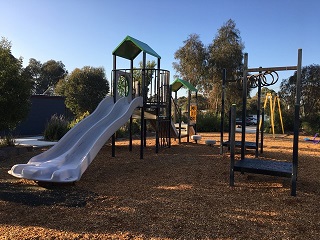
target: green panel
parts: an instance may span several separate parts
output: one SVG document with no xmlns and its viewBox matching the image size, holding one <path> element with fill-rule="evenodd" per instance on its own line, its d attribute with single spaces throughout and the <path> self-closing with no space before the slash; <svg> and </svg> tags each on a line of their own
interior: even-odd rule
<svg viewBox="0 0 320 240">
<path fill-rule="evenodd" d="M 195 92 L 197 92 L 197 90 L 192 84 L 187 81 L 177 78 L 171 85 L 171 88 L 173 92 L 177 92 L 181 87 L 185 87 L 186 88 L 190 91 Z"/>
<path fill-rule="evenodd" d="M 126 59 L 132 60 L 136 58 L 141 52 L 142 51 L 160 59 L 161 58 L 151 47 L 144 43 L 132 37 L 128 36 L 117 46 L 117 48 L 113 51 L 113 55 L 114 55 L 125 58 Z"/>
</svg>

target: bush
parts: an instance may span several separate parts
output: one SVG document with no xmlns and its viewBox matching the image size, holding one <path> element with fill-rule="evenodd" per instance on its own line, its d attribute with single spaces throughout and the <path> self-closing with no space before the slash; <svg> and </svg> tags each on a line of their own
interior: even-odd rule
<svg viewBox="0 0 320 240">
<path fill-rule="evenodd" d="M 87 111 L 85 112 L 80 116 L 69 123 L 69 129 L 73 128 L 73 127 L 85 118 L 91 114 Z"/>
<path fill-rule="evenodd" d="M 313 114 L 306 117 L 303 117 L 301 120 L 301 126 L 304 132 L 311 135 L 315 135 L 314 134 L 319 132 L 320 128 L 320 115 L 316 114 Z"/>
<path fill-rule="evenodd" d="M 204 113 L 198 113 L 197 116 L 197 131 L 200 132 L 219 132 L 220 130 L 220 119 L 221 119 L 220 115 L 218 115 L 212 112 L 208 112 Z"/>
<path fill-rule="evenodd" d="M 70 129 L 68 121 L 65 119 L 63 115 L 57 116 L 56 114 L 52 116 L 49 122 L 48 122 L 44 132 L 44 139 L 50 141 L 57 141 L 61 139 L 68 131 Z"/>
<path fill-rule="evenodd" d="M 285 132 L 293 132 L 294 128 L 294 113 L 285 111 L 283 111 L 282 114 L 282 116 L 284 127 Z"/>
<path fill-rule="evenodd" d="M 2 138 L 0 138 L 0 147 L 15 146 L 15 140 L 11 134 L 7 135 Z"/>
<path fill-rule="evenodd" d="M 129 137 L 129 129 L 130 123 L 129 121 L 121 127 L 116 131 L 116 137 L 119 138 L 124 138 Z M 140 124 L 137 119 L 133 119 L 132 126 L 132 134 L 139 134 L 140 132 Z"/>
</svg>

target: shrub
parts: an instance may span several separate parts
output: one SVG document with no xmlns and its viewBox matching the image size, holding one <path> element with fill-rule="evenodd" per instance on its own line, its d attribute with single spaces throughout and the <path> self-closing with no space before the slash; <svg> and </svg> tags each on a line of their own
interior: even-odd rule
<svg viewBox="0 0 320 240">
<path fill-rule="evenodd" d="M 87 111 L 82 114 L 82 115 L 70 122 L 69 127 L 69 129 L 73 128 L 73 127 L 85 118 L 91 114 Z"/>
<path fill-rule="evenodd" d="M 320 115 L 315 114 L 304 117 L 301 120 L 301 126 L 304 132 L 308 134 L 314 135 L 315 133 L 319 132 L 320 128 Z"/>
<path fill-rule="evenodd" d="M 56 114 L 52 116 L 49 122 L 48 122 L 44 132 L 44 139 L 50 141 L 57 141 L 61 139 L 68 131 L 69 130 L 69 126 L 68 122 L 64 117 L 63 115 L 58 116 Z"/>
<path fill-rule="evenodd" d="M 197 116 L 197 131 L 200 132 L 216 132 L 220 131 L 220 121 L 221 117 L 213 112 L 209 111 L 209 112 L 202 113 L 198 113 Z"/>
<path fill-rule="evenodd" d="M 294 128 L 294 113 L 286 111 L 283 111 L 282 114 L 282 116 L 284 127 L 285 132 L 293 132 Z M 278 117 L 277 119 L 279 119 Z"/>
<path fill-rule="evenodd" d="M 15 140 L 11 134 L 7 135 L 6 135 L 2 138 L 0 138 L 0 147 L 15 146 Z"/>
<path fill-rule="evenodd" d="M 129 121 L 126 123 L 116 131 L 116 137 L 118 138 L 122 138 L 129 137 L 129 129 L 130 123 Z M 141 123 L 137 122 L 141 120 L 133 119 L 132 126 L 132 134 L 140 134 L 140 124 Z"/>
</svg>

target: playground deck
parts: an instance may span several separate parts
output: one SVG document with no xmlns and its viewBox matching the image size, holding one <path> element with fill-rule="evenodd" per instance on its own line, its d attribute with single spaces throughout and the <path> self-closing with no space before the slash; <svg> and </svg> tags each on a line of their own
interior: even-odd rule
<svg viewBox="0 0 320 240">
<path fill-rule="evenodd" d="M 246 149 L 254 149 L 258 148 L 256 147 L 256 142 L 254 142 L 246 141 L 245 144 Z M 241 141 L 235 141 L 235 147 L 240 148 L 241 146 Z M 223 144 L 223 146 L 228 147 L 230 146 L 230 141 L 224 141 Z M 259 143 L 258 147 L 261 145 Z"/>
<path fill-rule="evenodd" d="M 287 177 L 291 177 L 292 171 L 292 163 L 290 162 L 278 161 L 267 159 L 262 160 L 260 159 L 249 159 L 245 158 L 240 161 L 235 161 L 235 163 L 234 170 L 237 171 L 251 173 L 263 174 L 277 176 Z"/>
</svg>

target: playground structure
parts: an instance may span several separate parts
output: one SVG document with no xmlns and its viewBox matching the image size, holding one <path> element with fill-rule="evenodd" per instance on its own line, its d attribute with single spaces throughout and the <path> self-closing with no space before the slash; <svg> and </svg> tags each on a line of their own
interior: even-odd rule
<svg viewBox="0 0 320 240">
<path fill-rule="evenodd" d="M 132 123 L 132 117 L 135 113 L 135 109 L 140 109 L 141 125 L 141 135 L 140 158 L 143 158 L 143 148 L 145 144 L 145 110 L 155 112 L 156 126 L 156 150 L 159 145 L 159 139 L 162 139 L 161 143 L 170 146 L 170 135 L 160 136 L 159 127 L 163 122 L 169 126 L 170 112 L 169 71 L 160 69 L 160 56 L 151 48 L 146 44 L 129 36 L 127 36 L 113 52 L 113 64 L 112 79 L 113 97 L 107 97 L 101 101 L 99 105 L 93 113 L 75 126 L 54 146 L 45 152 L 30 159 L 27 164 L 17 164 L 12 167 L 9 173 L 15 177 L 47 182 L 72 182 L 80 180 L 81 176 L 93 160 L 102 147 L 108 139 L 112 138 L 112 156 L 115 156 L 115 132 L 130 119 L 130 127 Z M 146 82 L 149 70 L 145 68 L 146 64 L 146 55 L 147 53 L 157 58 L 158 62 L 158 69 L 151 69 L 152 73 L 156 72 L 156 81 L 148 86 Z M 133 82 L 133 60 L 143 51 L 143 68 L 139 71 L 141 74 L 140 82 Z M 116 56 L 122 57 L 131 61 L 131 67 L 129 71 L 125 71 L 116 69 Z M 130 150 L 132 150 L 132 135 L 130 130 Z M 150 92 L 148 95 L 147 87 L 150 87 Z M 170 128 L 166 128 L 170 133 Z"/>
<path fill-rule="evenodd" d="M 174 92 L 174 99 L 172 99 L 173 113 L 173 122 L 175 126 L 175 129 L 178 129 L 178 133 L 179 143 L 181 143 L 181 138 L 183 137 L 187 137 L 187 142 L 189 142 L 189 138 L 191 135 L 191 137 L 197 133 L 196 123 L 197 113 L 197 105 L 198 107 L 197 98 L 197 89 L 191 84 L 187 81 L 177 78 L 171 85 L 171 92 Z M 180 106 L 178 106 L 177 95 L 178 92 L 182 87 L 188 90 L 187 114 L 187 123 L 182 124 L 181 115 L 182 115 Z M 191 100 L 192 93 L 195 93 L 195 102 Z"/>
<path fill-rule="evenodd" d="M 226 69 L 223 69 L 222 80 L 222 97 L 221 114 L 220 137 L 220 154 L 223 154 L 223 147 L 227 146 L 230 150 L 231 123 L 230 125 L 231 108 L 229 114 L 229 131 L 228 140 L 224 142 L 224 134 L 225 100 L 225 90 L 227 82 L 236 82 L 238 88 L 242 90 L 242 79 L 231 80 L 227 81 L 226 76 Z M 265 75 L 270 73 L 260 73 L 256 75 L 252 75 L 247 77 L 249 81 L 248 80 L 248 84 L 250 88 L 254 88 L 258 87 L 258 94 L 257 117 L 257 122 L 259 122 L 260 116 L 260 109 L 261 93 L 262 81 L 265 87 L 271 85 L 267 80 Z M 260 148 L 260 153 L 264 152 L 263 151 L 263 131 L 259 130 L 263 128 L 264 120 L 260 128 L 256 127 L 256 142 L 245 141 L 244 144 L 245 149 L 254 149 L 256 158 L 259 154 L 259 146 Z M 239 147 L 243 146 L 241 141 L 235 141 L 235 146 Z M 246 116 L 244 120 L 242 115 L 242 121 L 241 125 L 246 127 Z M 278 79 L 274 79 L 272 76 L 272 84 L 276 83 Z M 261 142 L 259 142 L 259 131 L 261 136 Z M 262 108 L 262 117 L 264 111 Z"/>
<path fill-rule="evenodd" d="M 156 146 L 156 152 L 162 147 L 170 147 L 173 128 L 173 123 L 171 119 L 171 96 L 172 88 L 180 89 L 169 85 L 170 73 L 166 70 L 160 69 L 160 56 L 146 44 L 128 35 L 113 52 L 114 61 L 112 75 L 112 83 L 113 97 L 104 98 L 94 112 L 69 131 L 58 143 L 48 150 L 30 159 L 27 164 L 15 164 L 8 173 L 19 178 L 24 178 L 42 182 L 72 182 L 79 181 L 81 177 L 105 143 L 112 137 L 112 156 L 115 156 L 115 133 L 121 126 L 129 121 L 131 127 L 133 117 L 140 118 L 141 127 L 140 138 L 140 158 L 143 159 L 143 152 L 146 145 L 146 121 L 149 120 L 155 128 Z M 302 50 L 298 50 L 298 66 L 274 68 L 248 68 L 248 55 L 245 53 L 243 84 L 242 132 L 241 141 L 241 157 L 240 161 L 235 161 L 235 106 L 231 107 L 230 142 L 230 186 L 234 186 L 234 172 L 236 171 L 281 176 L 291 178 L 291 195 L 296 196 L 296 186 L 298 159 L 298 147 L 299 125 L 301 67 Z M 245 157 L 245 130 L 247 87 L 247 83 L 254 85 L 246 75 L 250 72 L 259 72 L 258 77 L 258 91 L 261 95 L 262 76 L 274 71 L 282 71 L 284 70 L 297 70 L 297 89 L 295 109 L 295 118 L 292 163 L 273 160 L 249 159 Z M 116 64 L 117 56 L 130 60 L 130 69 L 117 69 Z M 146 57 L 147 53 L 157 58 L 157 69 L 146 69 Z M 133 69 L 133 60 L 142 52 L 143 54 L 142 69 Z M 129 150 L 132 151 L 132 134 L 130 126 Z M 190 103 L 188 108 L 189 120 L 192 111 Z M 134 78 L 135 73 L 138 77 Z M 181 138 L 181 129 L 179 135 Z M 259 122 L 259 114 L 257 114 Z"/>
<path fill-rule="evenodd" d="M 160 69 L 160 61 L 161 57 L 150 47 L 146 44 L 134 38 L 127 36 L 118 46 L 113 52 L 112 89 L 112 97 L 109 96 L 102 100 L 95 111 L 73 128 L 51 148 L 44 152 L 30 159 L 27 164 L 16 164 L 8 172 L 12 175 L 19 178 L 24 178 L 41 182 L 73 182 L 78 181 L 91 163 L 102 147 L 111 137 L 112 141 L 112 156 L 115 156 L 115 134 L 118 129 L 130 120 L 129 135 L 129 151 L 132 151 L 132 122 L 133 118 L 140 118 L 141 127 L 140 138 L 140 158 L 143 159 L 143 151 L 146 144 L 146 122 L 148 119 L 155 130 L 156 144 L 156 153 L 160 147 L 170 147 L 171 141 L 172 131 L 176 130 L 173 126 L 171 119 L 171 99 L 170 72 L 166 70 Z M 117 69 L 116 64 L 117 56 L 130 60 L 130 69 Z M 146 53 L 157 58 L 157 69 L 146 69 Z M 143 53 L 142 68 L 138 69 L 133 68 L 133 61 L 141 52 Z"/>
<path fill-rule="evenodd" d="M 275 136 L 275 114 L 276 106 L 278 106 L 279 117 L 282 133 L 283 135 L 284 133 L 284 128 L 282 116 L 280 100 L 278 96 L 277 95 L 273 96 L 271 93 L 267 93 L 265 97 L 265 99 L 263 109 L 266 109 L 267 103 L 269 103 L 270 111 L 270 124 L 273 136 Z M 263 131 L 263 129 L 261 129 L 262 123 L 262 119 L 260 119 L 259 125 L 259 129 Z"/>
<path fill-rule="evenodd" d="M 171 117 L 170 113 L 171 111 L 170 97 L 171 97 L 169 81 L 170 81 L 170 72 L 160 68 L 160 61 L 161 57 L 150 47 L 146 44 L 129 36 L 127 36 L 113 52 L 113 67 L 112 76 L 113 82 L 112 87 L 113 91 L 112 92 L 116 102 L 118 93 L 119 84 L 118 80 L 120 75 L 126 78 L 125 85 L 125 89 L 124 93 L 132 98 L 139 96 L 142 96 L 143 100 L 143 106 L 140 107 L 140 113 L 135 112 L 134 116 L 130 117 L 130 126 L 132 125 L 132 118 L 140 118 L 141 128 L 140 158 L 143 159 L 143 149 L 146 145 L 146 122 L 148 119 L 153 127 L 154 127 L 156 136 L 156 151 L 157 153 L 160 147 L 170 147 L 171 143 L 170 135 Z M 146 60 L 147 53 L 157 59 L 157 69 L 146 69 L 147 58 Z M 117 69 L 117 57 L 121 57 L 130 61 L 130 69 Z M 141 69 L 134 68 L 134 59 L 142 52 L 143 56 L 142 67 Z M 112 137 L 112 156 L 115 156 L 115 134 Z M 132 151 L 132 137 L 131 128 L 129 126 L 130 137 L 129 150 Z"/>
<path fill-rule="evenodd" d="M 280 118 L 280 122 L 283 134 L 284 134 L 284 130 L 281 110 L 280 99 L 276 96 L 273 97 L 270 92 L 266 94 L 264 104 L 261 109 L 261 91 L 262 87 L 266 87 L 271 86 L 277 83 L 279 76 L 276 71 L 282 71 L 282 68 L 260 68 L 258 73 L 253 74 L 246 77 L 247 83 L 247 88 L 258 88 L 257 94 L 258 92 L 257 110 L 256 115 L 257 115 L 256 136 L 256 141 L 254 142 L 245 141 L 244 145 L 246 149 L 255 149 L 255 156 L 258 157 L 259 153 L 259 146 L 260 148 L 260 153 L 263 153 L 263 146 L 265 110 L 268 102 L 270 107 L 270 125 L 274 137 L 275 131 L 275 115 L 276 105 L 278 106 L 278 110 Z M 225 113 L 224 109 L 225 93 L 225 87 L 228 82 L 236 82 L 238 88 L 243 90 L 243 79 L 238 79 L 231 81 L 226 81 L 226 71 L 224 68 L 222 79 L 222 102 L 220 136 L 220 154 L 223 154 L 223 147 L 225 146 L 230 147 L 230 130 L 231 123 L 229 126 L 229 133 L 228 140 L 224 141 L 223 137 L 224 133 L 224 117 Z M 242 115 L 242 132 L 245 128 L 246 124 L 246 116 Z M 235 141 L 235 147 L 242 147 L 242 141 Z M 229 111 L 229 123 L 230 123 L 230 117 L 231 113 Z M 285 69 L 288 70 L 293 70 L 291 69 Z M 256 71 L 258 69 L 253 69 Z"/>
<path fill-rule="evenodd" d="M 300 123 L 299 116 L 300 112 L 301 80 L 302 53 L 302 49 L 298 49 L 298 60 L 296 66 L 277 67 L 265 68 L 248 68 L 248 54 L 245 54 L 244 63 L 244 70 L 242 82 L 243 95 L 242 118 L 241 147 L 241 156 L 239 161 L 235 161 L 235 133 L 236 123 L 235 119 L 236 115 L 236 107 L 234 104 L 231 108 L 230 151 L 230 186 L 234 186 L 234 172 L 238 171 L 242 173 L 246 172 L 253 173 L 286 177 L 291 178 L 291 195 L 296 197 L 296 185 L 298 165 L 298 147 L 299 127 Z M 250 79 L 247 74 L 251 72 L 260 72 L 253 78 L 259 81 L 257 82 L 258 88 L 258 104 L 260 104 L 261 88 L 262 82 L 263 84 L 262 72 L 269 73 L 279 71 L 286 71 L 289 70 L 297 70 L 296 93 L 296 97 L 294 119 L 294 133 L 293 144 L 292 161 L 290 162 L 286 161 L 270 160 L 254 158 L 250 159 L 245 157 L 245 137 L 246 133 L 245 128 L 247 93 L 247 86 Z M 258 119 L 260 109 L 258 107 Z M 258 128 L 256 136 L 258 140 Z"/>
</svg>

